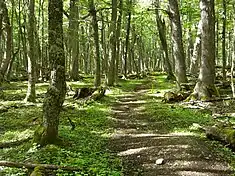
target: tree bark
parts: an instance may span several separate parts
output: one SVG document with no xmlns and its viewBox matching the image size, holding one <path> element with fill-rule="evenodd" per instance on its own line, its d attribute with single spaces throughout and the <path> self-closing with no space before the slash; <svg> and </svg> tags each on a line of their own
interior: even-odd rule
<svg viewBox="0 0 235 176">
<path fill-rule="evenodd" d="M 8 14 L 8 10 L 6 5 L 5 0 L 1 0 L 0 3 L 1 11 L 2 9 L 3 20 L 5 24 L 5 29 L 7 34 L 6 47 L 6 56 L 3 60 L 0 69 L 0 85 L 3 82 L 7 69 L 11 60 L 12 52 L 12 28 L 10 22 L 10 20 Z"/>
<path fill-rule="evenodd" d="M 96 51 L 95 58 L 95 83 L 94 83 L 97 88 L 101 83 L 100 66 L 100 56 L 99 41 L 98 24 L 97 16 L 97 12 L 94 4 L 94 0 L 89 0 L 89 8 L 90 14 L 92 17 L 92 23 L 94 34 L 95 50 Z"/>
<path fill-rule="evenodd" d="M 193 51 L 193 55 L 191 60 L 190 69 L 190 73 L 192 74 L 196 74 L 198 71 L 198 65 L 199 59 L 201 55 L 201 22 L 202 24 L 201 19 L 198 24 L 197 34 L 194 44 Z"/>
<path fill-rule="evenodd" d="M 161 19 L 161 17 L 159 13 L 159 0 L 156 0 L 156 8 L 155 12 L 156 16 L 157 25 L 159 36 L 161 43 L 163 51 L 164 63 L 164 68 L 168 76 L 168 79 L 173 79 L 174 81 L 175 77 L 173 73 L 172 68 L 172 67 L 169 60 L 168 45 L 166 39 L 166 30 L 165 21 Z"/>
<path fill-rule="evenodd" d="M 63 0 L 49 0 L 48 11 L 48 33 L 49 55 L 51 74 L 51 79 L 50 84 L 44 99 L 43 108 L 43 126 L 38 129 L 35 133 L 35 141 L 43 146 L 44 145 L 58 142 L 58 134 L 59 116 L 65 97 L 66 90 L 65 73 L 65 61 L 63 39 Z"/>
<path fill-rule="evenodd" d="M 214 0 L 200 0 L 201 16 L 202 24 L 201 29 L 202 33 L 201 38 L 201 45 L 202 49 L 201 62 L 200 71 L 198 81 L 195 87 L 191 97 L 195 99 L 207 100 L 211 98 L 214 95 L 218 95 L 218 93 L 214 84 L 215 76 L 215 21 L 214 14 L 215 16 L 214 9 Z"/>
<path fill-rule="evenodd" d="M 79 58 L 78 60 L 79 54 L 79 35 L 78 37 L 79 24 L 78 20 L 79 14 L 78 7 L 76 3 L 77 3 L 77 0 L 70 0 L 70 36 L 71 51 L 72 57 L 72 61 L 71 78 L 72 80 L 77 81 L 80 79 L 79 74 L 79 65 L 78 67 Z"/>
<path fill-rule="evenodd" d="M 226 29 L 227 17 L 226 10 L 227 12 L 226 5 L 227 7 L 226 0 L 223 0 L 223 21 L 222 36 L 222 62 L 223 60 L 222 69 L 223 77 L 223 81 L 226 81 L 226 62 L 227 64 L 226 59 Z"/>
<path fill-rule="evenodd" d="M 124 73 L 125 77 L 127 77 L 128 67 L 128 62 L 130 62 L 129 47 L 129 42 L 130 44 L 129 39 L 130 35 L 131 21 L 131 14 L 132 0 L 128 0 L 128 10 L 127 17 L 128 15 L 127 20 L 126 35 L 125 43 L 125 47 L 124 60 Z"/>
<path fill-rule="evenodd" d="M 110 38 L 111 50 L 111 59 L 109 63 L 108 71 L 108 75 L 107 84 L 109 86 L 113 86 L 115 81 L 115 68 L 117 52 L 116 49 L 117 42 L 116 37 L 117 25 L 116 20 L 117 22 L 117 0 L 112 0 L 112 15 L 110 28 L 111 34 Z"/>
<path fill-rule="evenodd" d="M 172 38 L 173 50 L 173 54 L 175 58 L 175 71 L 176 79 L 179 86 L 182 83 L 186 83 L 187 81 L 186 73 L 185 56 L 183 45 L 182 36 L 182 28 L 181 24 L 179 11 L 178 4 L 177 0 L 169 0 L 170 16 L 170 18 L 172 25 L 171 24 L 172 30 Z"/>
<path fill-rule="evenodd" d="M 36 77 L 36 65 L 35 46 L 35 12 L 34 14 L 35 8 L 35 0 L 30 0 L 29 5 L 29 12 L 28 17 L 29 21 L 28 36 L 29 45 L 30 51 L 29 49 L 28 67 L 28 88 L 26 96 L 24 101 L 27 102 L 27 101 L 31 102 L 35 102 L 36 100 L 36 93 L 35 89 Z"/>
<path fill-rule="evenodd" d="M 116 66 L 115 71 L 116 71 L 115 76 L 116 82 L 115 80 L 116 84 L 118 79 L 120 60 L 121 56 L 120 48 L 121 48 L 120 44 L 121 39 L 120 35 L 121 36 L 122 23 L 123 5 L 123 0 L 119 0 L 119 14 L 117 22 L 117 30 L 116 34 L 117 46 L 117 51 L 116 62 Z"/>
</svg>

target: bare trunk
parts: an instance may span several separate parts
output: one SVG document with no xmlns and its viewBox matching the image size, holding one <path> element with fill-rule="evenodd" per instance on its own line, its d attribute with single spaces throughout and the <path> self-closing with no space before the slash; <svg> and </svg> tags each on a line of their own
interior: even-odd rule
<svg viewBox="0 0 235 176">
<path fill-rule="evenodd" d="M 200 4 L 201 10 L 201 16 L 202 24 L 201 28 L 202 34 L 201 38 L 202 38 L 201 44 L 202 49 L 201 62 L 200 71 L 198 81 L 194 89 L 193 96 L 193 97 L 197 99 L 206 100 L 210 98 L 214 95 L 218 95 L 217 91 L 214 84 L 215 76 L 215 32 L 214 11 L 214 0 L 201 0 Z"/>
<path fill-rule="evenodd" d="M 200 20 L 198 25 L 197 34 L 194 45 L 193 51 L 193 55 L 191 61 L 190 68 L 190 72 L 191 74 L 195 74 L 198 73 L 198 64 L 201 53 L 201 26 L 202 21 Z"/>
<path fill-rule="evenodd" d="M 175 77 L 173 73 L 172 68 L 172 67 L 169 60 L 168 46 L 166 38 L 166 28 L 165 21 L 161 19 L 161 16 L 159 14 L 159 0 L 156 0 L 156 17 L 157 25 L 159 36 L 161 43 L 163 51 L 164 64 L 164 68 L 168 76 L 168 79 L 173 79 L 174 81 Z"/>
<path fill-rule="evenodd" d="M 95 86 L 100 86 L 101 82 L 100 67 L 100 55 L 99 42 L 98 25 L 97 16 L 97 12 L 95 8 L 94 1 L 95 0 L 89 0 L 89 5 L 90 13 L 92 17 L 92 23 L 94 34 L 95 50 L 96 51 L 95 58 L 95 66 L 96 64 L 95 71 Z"/>
<path fill-rule="evenodd" d="M 29 12 L 28 16 L 29 20 L 29 27 L 28 31 L 29 49 L 30 47 L 28 62 L 28 88 L 25 100 L 23 101 L 35 102 L 36 100 L 35 84 L 36 82 L 36 71 L 35 66 L 36 68 L 36 62 L 35 57 L 36 59 L 35 52 L 35 27 L 35 18 L 34 14 L 35 4 L 35 0 L 30 0 L 29 7 Z"/>
<path fill-rule="evenodd" d="M 182 39 L 182 30 L 179 12 L 177 0 L 169 0 L 170 16 L 171 21 L 172 25 L 171 24 L 172 30 L 172 38 L 173 50 L 173 54 L 175 58 L 175 73 L 178 84 L 187 82 L 186 73 L 185 56 Z"/>
</svg>

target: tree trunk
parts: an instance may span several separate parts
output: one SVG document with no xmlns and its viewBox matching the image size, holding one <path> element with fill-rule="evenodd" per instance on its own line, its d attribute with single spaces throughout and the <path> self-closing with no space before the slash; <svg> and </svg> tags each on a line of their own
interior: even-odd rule
<svg viewBox="0 0 235 176">
<path fill-rule="evenodd" d="M 127 23 L 126 33 L 125 46 L 124 61 L 124 74 L 126 78 L 127 76 L 128 66 L 128 62 L 130 62 L 130 56 L 128 56 L 129 54 L 129 39 L 130 35 L 131 21 L 131 14 L 132 0 L 128 0 L 128 4 Z"/>
<path fill-rule="evenodd" d="M 100 57 L 99 40 L 98 25 L 97 16 L 97 12 L 95 8 L 94 0 L 89 0 L 89 8 L 90 14 L 92 17 L 92 23 L 94 34 L 95 50 L 96 51 L 95 58 L 95 83 L 94 83 L 97 88 L 101 83 L 100 65 Z"/>
<path fill-rule="evenodd" d="M 157 25 L 159 36 L 161 43 L 163 51 L 164 61 L 164 68 L 168 76 L 168 79 L 173 79 L 174 81 L 175 77 L 173 73 L 172 68 L 172 67 L 169 60 L 168 46 L 166 38 L 166 30 L 165 21 L 161 19 L 161 16 L 159 14 L 159 0 L 156 0 L 156 8 L 155 13 L 156 11 L 156 17 Z"/>
<path fill-rule="evenodd" d="M 170 16 L 170 18 L 172 25 L 171 24 L 172 30 L 172 38 L 173 50 L 173 54 L 175 58 L 175 73 L 177 82 L 180 87 L 181 82 L 182 83 L 186 83 L 187 82 L 186 73 L 185 56 L 182 39 L 182 28 L 181 24 L 179 11 L 178 4 L 177 0 L 169 0 Z"/>
<path fill-rule="evenodd" d="M 115 81 L 115 70 L 116 58 L 117 54 L 116 47 L 117 42 L 116 39 L 117 23 L 116 24 L 117 16 L 117 0 L 112 0 L 112 14 L 110 30 L 111 32 L 110 40 L 111 48 L 111 59 L 109 63 L 108 71 L 108 75 L 107 84 L 109 86 L 113 86 Z"/>
<path fill-rule="evenodd" d="M 191 60 L 190 69 L 190 73 L 193 74 L 197 74 L 198 72 L 198 63 L 201 53 L 201 22 L 202 24 L 201 19 L 198 24 L 197 34 L 194 45 L 193 50 L 193 55 Z"/>
<path fill-rule="evenodd" d="M 70 41 L 71 47 L 72 61 L 71 78 L 72 80 L 77 81 L 79 80 L 79 68 L 78 64 L 79 50 L 79 38 L 78 34 L 79 26 L 78 19 L 79 13 L 77 4 L 77 0 L 70 0 Z"/>
<path fill-rule="evenodd" d="M 119 70 L 119 66 L 121 55 L 120 49 L 121 45 L 120 47 L 121 41 L 120 43 L 121 39 L 121 34 L 122 24 L 123 4 L 123 0 L 119 0 L 119 14 L 117 24 L 117 30 L 116 34 L 117 46 L 116 64 L 115 72 L 116 70 L 115 77 L 116 81 L 115 81 L 117 84 Z"/>
<path fill-rule="evenodd" d="M 48 33 L 49 55 L 51 74 L 51 79 L 50 84 L 44 99 L 43 108 L 43 126 L 38 129 L 35 133 L 35 141 L 42 145 L 58 142 L 58 134 L 59 116 L 65 97 L 66 88 L 65 75 L 65 61 L 63 39 L 63 0 L 49 0 L 48 11 Z"/>
<path fill-rule="evenodd" d="M 12 28 L 10 22 L 10 20 L 8 14 L 8 10 L 6 5 L 5 0 L 1 0 L 3 1 L 0 1 L 0 6 L 2 10 L 3 18 L 3 20 L 5 24 L 5 29 L 7 34 L 6 49 L 6 56 L 3 60 L 0 69 L 0 84 L 1 84 L 3 80 L 10 62 L 12 54 Z"/>
<path fill-rule="evenodd" d="M 223 21 L 222 36 L 222 62 L 223 60 L 222 69 L 223 77 L 223 81 L 226 81 L 226 28 L 227 18 L 226 9 L 227 11 L 226 6 L 226 0 L 223 0 Z"/>
<path fill-rule="evenodd" d="M 30 50 L 29 50 L 28 69 L 28 88 L 25 100 L 23 101 L 35 102 L 36 100 L 35 81 L 36 83 L 36 73 L 35 66 L 36 68 L 35 43 L 35 12 L 34 14 L 35 8 L 35 0 L 30 0 L 29 5 L 29 12 L 28 17 L 29 21 L 28 36 L 29 46 Z"/>
<path fill-rule="evenodd" d="M 218 95 L 217 91 L 214 84 L 215 76 L 215 30 L 214 9 L 214 0 L 201 0 L 200 2 L 201 12 L 201 16 L 202 24 L 201 29 L 202 33 L 201 38 L 201 50 L 202 48 L 201 62 L 200 71 L 198 81 L 195 87 L 191 97 L 194 99 L 208 100 L 209 99 L 214 95 Z"/>
</svg>

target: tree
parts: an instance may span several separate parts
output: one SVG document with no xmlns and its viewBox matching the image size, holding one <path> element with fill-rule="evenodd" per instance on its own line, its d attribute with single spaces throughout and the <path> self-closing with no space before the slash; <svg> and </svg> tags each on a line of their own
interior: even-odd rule
<svg viewBox="0 0 235 176">
<path fill-rule="evenodd" d="M 28 38 L 30 51 L 29 49 L 28 69 L 28 88 L 26 96 L 25 101 L 35 102 L 36 100 L 35 84 L 36 82 L 36 65 L 35 46 L 35 28 L 34 30 L 35 22 L 35 17 L 34 13 L 35 5 L 35 0 L 30 0 L 29 5 L 29 10 L 28 19 L 29 19 Z"/>
<path fill-rule="evenodd" d="M 159 0 L 156 0 L 155 6 L 156 10 L 155 10 L 157 26 L 158 31 L 163 51 L 164 63 L 165 70 L 168 76 L 168 79 L 175 79 L 175 77 L 172 70 L 172 67 L 169 60 L 168 46 L 166 38 L 166 30 L 165 21 L 161 19 L 161 17 L 159 13 L 159 9 L 160 5 L 159 4 Z"/>
<path fill-rule="evenodd" d="M 99 41 L 98 24 L 97 16 L 97 12 L 95 7 L 94 0 L 89 0 L 89 10 L 90 14 L 92 17 L 92 24 L 94 35 L 93 34 L 94 38 L 96 55 L 95 58 L 95 86 L 99 86 L 101 84 L 100 67 L 100 56 Z"/>
<path fill-rule="evenodd" d="M 35 134 L 38 134 L 38 136 L 35 136 L 36 141 L 42 145 L 45 145 L 51 143 L 56 143 L 58 139 L 58 134 L 59 116 L 65 97 L 66 90 L 65 73 L 65 59 L 63 41 L 63 27 L 62 29 L 63 21 L 63 0 L 49 0 L 48 11 L 48 33 L 49 55 L 51 73 L 51 77 L 50 84 L 44 99 L 43 108 L 43 126 L 39 128 Z"/>
<path fill-rule="evenodd" d="M 0 3 L 1 11 L 3 20 L 2 18 L 2 20 L 5 24 L 5 29 L 7 34 L 6 49 L 6 55 L 1 64 L 0 69 L 0 85 L 4 79 L 5 75 L 7 71 L 7 69 L 11 60 L 12 54 L 12 28 L 8 14 L 8 11 L 5 0 L 1 0 Z"/>
<path fill-rule="evenodd" d="M 69 28 L 70 36 L 70 40 L 69 40 L 71 48 L 72 56 L 72 63 L 71 78 L 72 80 L 77 81 L 79 80 L 78 65 L 79 49 L 78 32 L 79 26 L 78 19 L 79 13 L 78 9 L 77 2 L 76 0 L 70 0 L 70 30 Z"/>
<path fill-rule="evenodd" d="M 185 83 L 187 82 L 186 73 L 185 56 L 182 39 L 182 28 L 181 24 L 179 11 L 178 4 L 177 0 L 169 0 L 169 4 L 170 14 L 169 14 L 171 22 L 172 32 L 172 38 L 173 50 L 173 54 L 175 58 L 175 72 L 177 83 L 180 88 L 180 83 Z"/>
<path fill-rule="evenodd" d="M 215 29 L 214 4 L 214 0 L 200 0 L 201 16 L 202 23 L 201 28 L 201 63 L 198 81 L 191 96 L 191 98 L 196 99 L 206 100 L 217 94 L 216 88 L 214 84 L 215 78 Z"/>
<path fill-rule="evenodd" d="M 117 32 L 117 22 L 116 24 L 117 16 L 117 0 L 112 0 L 112 16 L 110 30 L 111 32 L 110 41 L 112 53 L 110 63 L 109 61 L 108 74 L 107 85 L 109 86 L 113 86 L 115 81 L 115 69 L 117 53 L 116 48 L 117 40 L 116 36 L 117 36 L 116 30 Z"/>
</svg>

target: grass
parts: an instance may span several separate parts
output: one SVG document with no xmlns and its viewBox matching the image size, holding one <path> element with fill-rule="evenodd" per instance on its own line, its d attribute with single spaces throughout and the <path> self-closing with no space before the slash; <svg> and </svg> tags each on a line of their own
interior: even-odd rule
<svg viewBox="0 0 235 176">
<path fill-rule="evenodd" d="M 114 131 L 112 122 L 109 120 L 111 115 L 110 105 L 117 100 L 119 95 L 130 93 L 141 87 L 149 89 L 148 93 L 144 96 L 147 102 L 145 108 L 148 116 L 153 125 L 150 129 L 158 128 L 158 130 L 167 133 L 183 131 L 201 133 L 201 131 L 194 128 L 194 124 L 203 125 L 213 125 L 214 122 L 209 114 L 201 111 L 186 109 L 175 104 L 167 104 L 163 103 L 158 99 L 167 91 L 176 87 L 170 82 L 166 81 L 166 76 L 163 74 L 159 74 L 140 80 L 120 80 L 119 85 L 107 91 L 107 95 L 100 101 L 92 103 L 88 105 L 79 103 L 70 96 L 66 98 L 60 117 L 59 136 L 64 140 L 66 145 L 61 146 L 49 145 L 43 148 L 38 148 L 32 141 L 26 142 L 18 146 L 10 148 L 0 149 L 0 160 L 4 160 L 20 162 L 41 163 L 81 167 L 84 172 L 72 172 L 57 171 L 57 175 L 96 175 L 103 176 L 107 175 L 114 176 L 118 176 L 122 174 L 122 164 L 120 158 L 110 152 L 107 146 L 110 136 Z M 37 84 L 37 102 L 35 105 L 22 103 L 23 98 L 24 99 L 27 88 L 27 82 L 20 82 L 18 83 L 12 83 L 4 92 L 4 101 L 0 101 L 1 106 L 9 107 L 7 112 L 0 113 L 0 143 L 23 139 L 28 136 L 32 136 L 35 129 L 38 125 L 42 123 L 42 107 L 43 97 L 46 91 L 48 84 L 42 83 Z M 28 169 L 0 168 L 0 175 L 25 175 L 29 173 Z M 235 157 L 233 153 L 217 143 L 214 143 L 215 148 L 231 162 L 235 169 Z M 66 83 L 74 88 L 72 89 L 88 86 L 92 86 L 94 80 L 88 79 L 83 82 L 70 82 Z M 69 122 L 68 117 L 75 123 L 76 127 L 72 130 Z M 160 123 L 162 126 L 153 126 Z"/>
<path fill-rule="evenodd" d="M 112 125 L 108 117 L 110 116 L 110 109 L 108 105 L 113 102 L 112 97 L 105 97 L 105 99 L 99 102 L 94 102 L 88 105 L 83 105 L 75 102 L 71 97 L 66 97 L 65 105 L 60 115 L 59 136 L 64 140 L 66 145 L 61 146 L 49 145 L 43 148 L 38 148 L 32 141 L 26 142 L 16 147 L 0 149 L 0 160 L 20 162 L 40 163 L 47 164 L 54 164 L 68 166 L 74 166 L 82 168 L 83 172 L 70 172 L 58 171 L 57 175 L 110 175 L 121 175 L 122 168 L 120 159 L 112 154 L 110 152 L 106 146 L 113 129 L 110 129 Z M 22 102 L 24 98 L 27 87 L 26 83 L 22 82 L 18 84 L 15 83 L 11 85 L 18 91 L 4 90 L 5 101 L 0 102 L 4 106 L 9 108 L 7 112 L 0 113 L 0 138 L 0 142 L 8 142 L 16 140 L 20 140 L 32 135 L 35 129 L 42 121 L 42 100 L 47 88 L 47 84 L 37 84 L 37 97 L 38 95 L 37 103 L 33 106 L 28 106 Z M 26 169 L 4 168 L 4 171 L 0 166 L 0 175 L 27 175 L 29 171 Z M 72 132 L 68 117 L 75 123 L 76 127 Z M 84 86 L 84 84 L 74 83 L 68 83 L 77 88 Z"/>
</svg>

